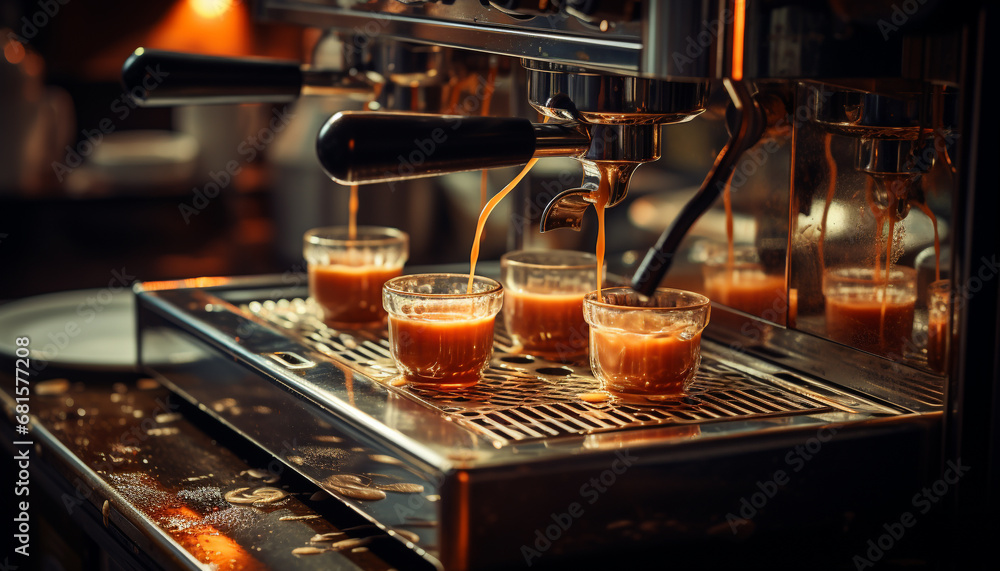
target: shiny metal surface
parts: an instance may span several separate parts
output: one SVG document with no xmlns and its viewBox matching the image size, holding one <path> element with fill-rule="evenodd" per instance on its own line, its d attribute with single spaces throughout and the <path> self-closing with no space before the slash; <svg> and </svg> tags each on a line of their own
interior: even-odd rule
<svg viewBox="0 0 1000 571">
<path fill-rule="evenodd" d="M 528 71 L 528 101 L 542 114 L 556 119 L 581 120 L 586 123 L 628 125 L 686 122 L 704 111 L 707 100 L 709 86 L 707 81 L 691 82 L 666 81 L 627 76 L 596 73 L 582 68 L 562 66 L 525 59 L 522 63 Z"/>
<path fill-rule="evenodd" d="M 82 525 L 97 527 L 88 531 L 122 542 L 141 567 L 235 570 L 360 568 L 384 570 L 400 566 L 434 567 L 403 546 L 416 532 L 428 546 L 435 536 L 425 528 L 395 531 L 376 527 L 337 509 L 317 487 L 305 481 L 284 464 L 254 450 L 235 451 L 227 447 L 224 431 L 207 432 L 196 411 L 149 377 L 105 383 L 100 374 L 78 374 L 74 377 L 46 379 L 34 382 L 32 439 L 37 443 L 33 456 L 32 505 L 41 500 L 41 473 L 52 490 L 67 490 L 53 499 Z M 281 414 L 270 405 L 247 403 L 243 414 L 261 419 Z M 13 399 L 5 392 L 0 392 L 3 409 L 13 409 Z M 339 444 L 332 432 L 322 444 L 332 450 Z M 341 439 L 345 450 L 355 445 Z M 97 518 L 96 522 L 84 523 L 88 516 Z M 239 439 L 229 441 L 240 449 Z"/>
<path fill-rule="evenodd" d="M 595 188 L 576 188 L 563 191 L 554 196 L 543 209 L 539 228 L 542 233 L 557 229 L 566 228 L 577 230 L 581 229 L 584 216 L 587 210 L 593 206 L 592 195 Z"/>
<path fill-rule="evenodd" d="M 827 306 L 821 282 L 827 267 L 884 265 L 891 252 L 891 264 L 918 269 L 917 283 L 927 284 L 950 271 L 947 251 L 963 218 L 951 208 L 956 184 L 953 171 L 947 167 L 949 147 L 946 141 L 960 136 L 949 124 L 949 97 L 931 97 L 933 89 L 918 97 L 907 91 L 884 96 L 826 86 L 814 92 L 812 84 L 800 84 L 797 98 L 817 113 L 817 120 L 808 119 L 795 124 L 796 153 L 793 158 L 792 193 L 799 215 L 791 217 L 789 257 L 789 288 L 795 288 L 798 307 L 797 330 L 817 336 L 827 337 Z M 832 364 L 824 363 L 827 354 L 837 354 L 847 362 L 864 364 L 861 384 L 869 384 L 871 392 L 897 392 L 896 402 L 941 403 L 947 380 L 931 373 L 927 367 L 928 319 L 925 310 L 926 294 L 918 292 L 909 326 L 899 333 L 899 346 L 880 350 L 882 360 L 859 349 L 853 356 L 848 349 L 834 343 L 830 351 L 808 350 L 815 367 L 826 369 L 849 386 L 859 386 L 859 380 L 838 374 Z M 931 263 L 922 267 L 916 262 L 923 251 Z M 781 353 L 789 348 L 783 341 L 773 347 Z M 941 252 L 940 264 L 935 254 L 936 242 Z"/>
<path fill-rule="evenodd" d="M 560 228 L 579 230 L 582 226 L 583 217 L 589 207 L 593 205 L 602 185 L 607 189 L 607 198 L 606 207 L 614 206 L 622 202 L 626 196 L 630 179 L 635 170 L 642 163 L 626 161 L 611 161 L 580 159 L 583 169 L 583 180 L 580 188 L 566 190 L 553 197 L 544 208 L 541 215 L 540 228 L 541 233 Z M 642 129 L 649 128 L 655 131 L 656 146 L 659 147 L 659 126 L 642 126 L 633 127 L 622 126 L 627 130 L 638 128 Z M 614 133 L 615 126 L 591 126 L 601 132 Z"/>
<path fill-rule="evenodd" d="M 524 60 L 524 65 L 528 70 L 528 100 L 533 107 L 545 116 L 579 125 L 590 134 L 590 147 L 584 154 L 575 156 L 584 166 L 584 178 L 580 195 L 597 190 L 604 184 L 609 190 L 608 206 L 617 205 L 625 198 L 632 173 L 642 163 L 657 160 L 660 156 L 660 124 L 686 122 L 704 111 L 708 92 L 708 82 L 696 83 L 665 82 L 640 78 L 600 74 L 578 68 Z M 564 193 L 552 201 L 545 209 L 541 225 L 543 231 L 566 227 L 578 229 L 582 215 L 577 194 Z"/>
<path fill-rule="evenodd" d="M 533 107 L 545 116 L 580 126 L 588 132 L 591 146 L 581 155 L 571 155 L 583 164 L 584 176 L 581 188 L 563 192 L 552 199 L 543 211 L 540 227 L 543 232 L 559 228 L 580 229 L 586 202 L 591 202 L 599 189 L 606 188 L 608 192 L 607 206 L 616 206 L 626 197 L 631 176 L 640 164 L 660 158 L 660 128 L 663 123 L 687 122 L 705 110 L 708 92 L 708 82 L 688 83 L 651 80 L 642 78 L 600 74 L 588 70 L 525 59 L 523 63 L 528 71 L 528 100 Z"/>
<path fill-rule="evenodd" d="M 346 62 L 349 66 L 366 74 L 384 78 L 385 81 L 408 87 L 446 84 L 452 77 L 450 70 L 458 63 L 453 61 L 454 51 L 440 46 L 419 44 L 387 39 L 379 41 L 374 39 L 365 43 L 362 49 L 345 49 Z"/>
<path fill-rule="evenodd" d="M 220 289 L 216 295 L 210 289 L 172 289 L 140 293 L 141 298 L 157 305 L 159 309 L 197 317 L 191 324 L 218 341 L 228 339 L 227 345 L 240 348 L 245 358 L 284 377 L 290 370 L 299 389 L 326 396 L 332 408 L 348 403 L 356 421 L 376 412 L 382 422 L 389 421 L 382 404 L 375 403 L 387 399 L 399 403 L 410 400 L 413 404 L 404 406 L 409 413 L 426 417 L 418 426 L 395 426 L 394 439 L 404 435 L 418 440 L 407 442 L 406 450 L 445 470 L 451 464 L 445 458 L 456 447 L 474 447 L 476 442 L 489 443 L 488 449 L 495 453 L 495 459 L 506 456 L 492 439 L 484 437 L 475 427 L 461 426 L 439 414 L 468 405 L 449 403 L 449 394 L 436 394 L 435 401 L 442 399 L 443 405 L 425 402 L 427 389 L 418 389 L 421 396 L 414 398 L 413 389 L 384 383 L 397 375 L 389 358 L 384 332 L 337 332 L 318 323 L 308 303 L 301 298 L 260 301 L 260 292 L 277 292 L 272 283 L 263 288 L 251 288 L 252 280 L 235 279 L 232 290 Z M 514 380 L 529 380 L 543 387 L 530 390 L 538 397 L 545 399 L 544 386 L 557 392 L 547 398 L 563 401 L 571 396 L 553 378 L 570 377 L 587 389 L 597 388 L 581 364 L 549 364 L 539 359 L 505 353 L 503 332 L 498 332 L 497 353 L 489 376 L 505 377 L 498 385 L 482 384 L 482 389 L 503 388 L 506 375 Z M 760 362 L 750 369 L 737 353 L 727 356 L 738 360 L 727 360 L 709 366 L 709 378 L 788 386 L 768 376 L 781 370 Z M 839 397 L 842 404 L 832 404 L 843 411 L 880 415 L 906 412 L 856 395 Z M 305 369 L 284 367 L 269 357 L 275 350 L 255 353 L 253 347 L 260 345 L 275 349 L 277 340 L 297 354 L 306 357 L 317 366 Z M 801 393 L 805 400 L 785 394 L 786 402 L 807 404 L 804 410 L 819 406 L 817 410 L 827 410 L 817 403 L 837 403 L 821 395 L 836 395 L 836 389 L 826 388 L 817 394 Z M 690 411 L 692 418 L 719 419 L 715 414 Z M 347 373 L 345 366 L 352 371 L 352 382 L 338 387 Z M 228 337 L 238 326 L 243 334 Z M 815 382 L 799 379 L 804 387 Z M 711 347 L 708 350 L 711 356 L 727 353 L 714 353 Z M 148 363 L 152 368 L 162 366 L 158 363 Z"/>
<path fill-rule="evenodd" d="M 710 0 L 666 0 L 639 3 L 638 14 L 625 11 L 635 7 L 633 2 L 606 2 L 599 5 L 600 12 L 590 13 L 570 7 L 564 10 L 536 10 L 521 12 L 473 1 L 400 3 L 395 0 L 378 0 L 351 4 L 304 0 L 266 0 L 260 11 L 262 17 L 304 25 L 339 29 L 369 36 L 374 33 L 394 38 L 604 70 L 620 73 L 679 80 L 718 77 L 722 74 L 723 50 L 732 17 L 731 11 Z"/>
<path fill-rule="evenodd" d="M 932 140 L 919 141 L 914 139 L 889 139 L 863 138 L 858 143 L 858 149 L 856 169 L 872 175 L 901 174 L 916 176 L 928 170 L 932 167 L 935 160 L 934 152 L 927 153 L 927 159 L 923 158 L 923 149 L 934 146 Z"/>
<path fill-rule="evenodd" d="M 577 157 L 581 156 L 590 149 L 591 141 L 589 133 L 583 125 L 573 122 L 566 122 L 562 123 L 532 123 L 535 134 L 535 149 L 533 157 L 539 158 L 546 157 Z"/>
<path fill-rule="evenodd" d="M 341 33 L 336 35 L 342 44 L 343 65 L 350 73 L 364 78 L 372 84 L 370 109 L 430 112 L 455 112 L 449 109 L 453 90 L 460 90 L 460 86 L 476 73 L 486 75 L 489 65 L 488 56 L 471 52 L 456 53 L 453 49 L 440 46 L 414 43 L 388 38 L 365 37 L 349 33 Z"/>
<path fill-rule="evenodd" d="M 642 24 L 637 21 L 613 21 L 604 32 L 566 13 L 552 14 L 530 18 L 518 18 L 480 2 L 426 3 L 408 6 L 394 0 L 384 0 L 346 5 L 340 3 L 304 0 L 269 0 L 261 5 L 259 14 L 266 19 L 280 20 L 305 26 L 330 28 L 352 32 L 366 40 L 375 35 L 403 40 L 519 57 L 529 57 L 628 73 L 637 72 L 642 60 Z"/>
<path fill-rule="evenodd" d="M 723 76 L 725 38 L 733 17 L 731 10 L 722 3 L 709 0 L 665 0 L 644 2 L 643 27 L 643 47 L 640 70 L 643 75 L 662 78 L 689 79 L 717 78 Z"/>
<path fill-rule="evenodd" d="M 906 362 L 895 362 L 832 342 L 809 332 L 810 328 L 800 325 L 798 329 L 781 327 L 717 304 L 713 307 L 712 320 L 706 333 L 728 349 L 728 354 L 745 354 L 770 361 L 780 369 L 801 371 L 807 375 L 824 379 L 844 388 L 865 393 L 884 403 L 918 413 L 930 413 L 943 410 L 945 398 L 946 378 L 922 369 L 927 358 L 918 351 L 905 355 Z"/>
<path fill-rule="evenodd" d="M 510 353 L 510 340 L 497 324 L 495 357 L 477 386 L 457 393 L 416 386 L 403 386 L 389 388 L 416 400 L 462 427 L 485 434 L 497 447 L 528 440 L 669 424 L 699 423 L 754 418 L 777 414 L 813 413 L 834 410 L 823 402 L 782 390 L 778 379 L 742 371 L 708 357 L 703 359 L 700 372 L 687 396 L 649 401 L 646 405 L 586 402 L 579 399 L 579 395 L 600 391 L 599 383 L 591 376 L 586 359 L 572 364 L 554 363 L 540 358 Z M 301 298 L 249 302 L 239 308 L 246 313 L 262 318 L 324 355 L 334 359 L 375 380 L 388 381 L 399 376 L 389 353 L 389 342 L 385 331 L 361 332 L 338 331 L 325 326 L 317 317 L 317 308 Z"/>
<path fill-rule="evenodd" d="M 873 92 L 838 88 L 834 86 L 816 84 L 816 96 L 809 100 L 812 118 L 828 130 L 834 133 L 868 139 L 913 140 L 930 136 L 935 129 L 946 135 L 953 128 L 952 122 L 957 98 L 954 91 L 938 94 L 935 101 L 927 94 L 919 90 L 919 84 L 887 85 L 873 85 L 874 88 L 886 88 L 887 92 Z M 932 106 L 936 106 L 940 122 L 932 124 Z"/>
<path fill-rule="evenodd" d="M 659 124 L 623 124 L 585 123 L 591 135 L 590 148 L 580 157 L 581 161 L 598 165 L 601 171 L 618 170 L 628 165 L 633 169 L 642 163 L 657 160 L 660 156 L 660 145 L 661 131 Z M 612 189 L 612 196 L 623 196 L 627 190 L 627 178 L 604 175 Z"/>
</svg>

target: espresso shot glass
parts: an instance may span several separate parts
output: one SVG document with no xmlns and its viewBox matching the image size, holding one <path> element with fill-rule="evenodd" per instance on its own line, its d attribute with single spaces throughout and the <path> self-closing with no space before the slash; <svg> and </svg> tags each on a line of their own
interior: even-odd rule
<svg viewBox="0 0 1000 571">
<path fill-rule="evenodd" d="M 597 258 L 593 254 L 568 250 L 548 250 L 528 251 L 522 250 L 505 253 L 501 258 L 501 278 L 504 288 L 504 301 L 503 316 L 505 328 L 511 339 L 514 352 L 522 352 L 557 361 L 570 361 L 587 354 L 589 341 L 589 328 L 583 316 L 583 298 L 597 286 Z"/>
<path fill-rule="evenodd" d="M 885 270 L 854 266 L 827 269 L 824 273 L 822 288 L 825 299 L 825 311 L 827 336 L 831 339 L 858 349 L 891 357 L 897 360 L 902 359 L 905 347 L 911 342 L 916 298 L 916 273 L 912 268 L 898 267 L 891 269 L 887 275 Z"/>
<path fill-rule="evenodd" d="M 604 390 L 620 401 L 638 402 L 683 394 L 694 378 L 701 361 L 701 336 L 710 319 L 710 300 L 703 295 L 682 290 L 659 288 L 648 298 L 625 286 L 587 293 L 584 299 L 584 316 L 590 327 L 590 362 L 592 371 Z"/>
<path fill-rule="evenodd" d="M 933 282 L 928 286 L 928 318 L 927 357 L 928 366 L 933 370 L 939 373 L 947 372 L 949 363 L 950 333 L 949 323 L 951 292 L 951 281 L 946 279 Z"/>
<path fill-rule="evenodd" d="M 432 386 L 444 390 L 462 389 L 475 385 L 492 357 L 495 319 L 503 304 L 503 289 L 500 283 L 488 278 L 477 276 L 473 279 L 472 290 L 468 291 L 469 276 L 465 274 L 418 274 L 398 277 L 387 281 L 383 288 L 383 305 L 388 314 L 390 352 L 398 368 L 406 380 L 416 384 Z"/>
<path fill-rule="evenodd" d="M 713 301 L 734 309 L 784 325 L 794 326 L 797 315 L 797 296 L 790 297 L 782 267 L 780 274 L 768 270 L 762 262 L 757 249 L 752 246 L 736 246 L 731 259 L 726 247 L 720 246 L 714 250 L 703 267 L 704 293 Z"/>
<path fill-rule="evenodd" d="M 395 228 L 364 226 L 357 227 L 355 236 L 351 237 L 347 226 L 336 226 L 309 230 L 304 236 L 304 257 L 308 263 L 309 294 L 321 308 L 324 322 L 331 327 L 349 329 L 383 326 L 387 315 L 382 305 L 382 287 L 387 280 L 401 275 L 403 267 L 408 258 L 408 234 Z"/>
</svg>

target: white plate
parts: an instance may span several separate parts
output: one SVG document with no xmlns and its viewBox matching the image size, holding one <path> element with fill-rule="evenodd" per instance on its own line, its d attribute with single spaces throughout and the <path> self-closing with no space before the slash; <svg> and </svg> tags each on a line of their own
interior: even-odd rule
<svg viewBox="0 0 1000 571">
<path fill-rule="evenodd" d="M 138 362 L 136 332 L 135 299 L 130 289 L 124 288 L 114 294 L 107 289 L 79 290 L 42 295 L 11 302 L 0 306 L 0 352 L 12 358 L 15 354 L 17 337 L 27 336 L 30 341 L 31 358 L 46 361 L 51 364 L 65 367 L 117 371 L 136 371 Z M 177 342 L 165 337 L 162 344 L 158 338 L 154 346 L 158 355 L 163 350 L 165 359 L 176 362 L 184 351 Z"/>
</svg>

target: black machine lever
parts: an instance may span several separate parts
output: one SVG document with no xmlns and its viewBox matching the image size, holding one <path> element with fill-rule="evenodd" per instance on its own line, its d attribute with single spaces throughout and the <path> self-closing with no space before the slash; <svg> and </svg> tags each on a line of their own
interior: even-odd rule
<svg viewBox="0 0 1000 571">
<path fill-rule="evenodd" d="M 313 70 L 294 61 L 254 58 L 218 57 L 139 48 L 123 63 L 122 78 L 126 91 L 133 96 L 139 105 L 148 107 L 199 104 L 214 104 L 292 102 L 303 92 L 315 88 L 316 92 L 343 93 L 372 92 L 372 85 L 363 75 L 344 72 Z"/>
<path fill-rule="evenodd" d="M 672 224 L 660 237 L 641 262 L 632 279 L 632 288 L 645 295 L 651 295 L 668 271 L 681 242 L 691 227 L 712 205 L 723 190 L 744 152 L 751 148 L 764 134 L 767 124 L 765 114 L 761 107 L 754 99 L 745 83 L 724 79 L 724 84 L 738 113 L 737 123 L 730 140 L 717 157 L 713 166 L 696 195 L 686 204 Z"/>
<path fill-rule="evenodd" d="M 526 119 L 383 112 L 379 113 L 343 112 L 335 115 L 321 128 L 317 138 L 317 153 L 321 164 L 328 175 L 341 184 L 360 184 L 417 178 L 455 172 L 513 166 L 526 163 L 534 156 L 579 156 L 590 147 L 590 138 L 585 129 L 572 122 L 535 124 Z"/>
</svg>

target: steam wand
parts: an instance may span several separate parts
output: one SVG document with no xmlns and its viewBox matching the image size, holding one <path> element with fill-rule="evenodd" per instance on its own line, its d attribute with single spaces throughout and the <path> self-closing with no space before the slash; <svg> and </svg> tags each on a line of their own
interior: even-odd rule
<svg viewBox="0 0 1000 571">
<path fill-rule="evenodd" d="M 740 157 L 760 139 L 766 128 L 765 115 L 759 104 L 755 101 L 745 83 L 733 81 L 727 78 L 722 81 L 738 114 L 737 126 L 730 140 L 720 153 L 708 175 L 695 197 L 686 204 L 672 224 L 660 237 L 641 262 L 633 277 L 632 288 L 645 295 L 651 295 L 668 271 L 680 243 L 691 227 L 715 202 L 733 173 Z"/>
</svg>

